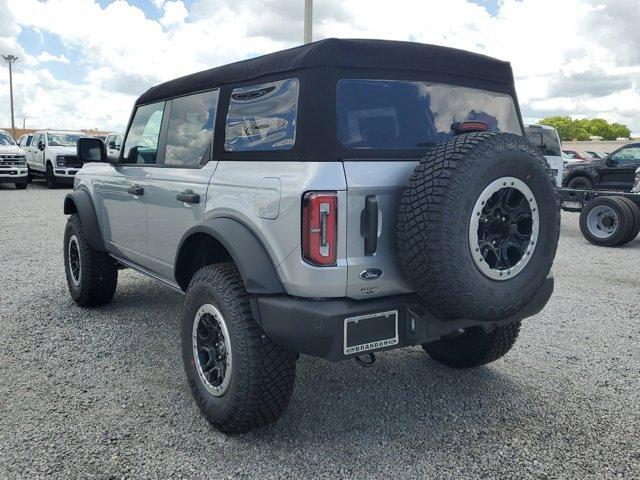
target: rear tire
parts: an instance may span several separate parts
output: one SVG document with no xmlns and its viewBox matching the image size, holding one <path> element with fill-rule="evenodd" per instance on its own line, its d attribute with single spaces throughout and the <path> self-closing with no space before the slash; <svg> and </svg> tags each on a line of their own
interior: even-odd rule
<svg viewBox="0 0 640 480">
<path fill-rule="evenodd" d="M 49 163 L 47 163 L 46 170 L 46 183 L 48 188 L 50 189 L 54 189 L 58 188 L 59 185 L 55 176 L 52 165 Z"/>
<path fill-rule="evenodd" d="M 610 247 L 619 245 L 625 241 L 631 234 L 635 226 L 634 221 L 634 214 L 630 207 L 618 197 L 596 197 L 585 204 L 580 214 L 580 228 L 583 235 L 590 243 L 599 246 Z"/>
<path fill-rule="evenodd" d="M 583 190 L 593 190 L 594 188 L 593 182 L 588 178 L 584 176 L 578 176 L 571 179 L 568 183 L 566 187 L 570 189 Z"/>
<path fill-rule="evenodd" d="M 23 190 L 27 189 L 28 184 L 23 182 L 24 183 L 15 183 L 15 188 L 19 190 Z"/>
<path fill-rule="evenodd" d="M 232 262 L 206 266 L 197 271 L 190 283 L 183 308 L 182 335 L 182 354 L 184 367 L 191 390 L 202 413 L 213 426 L 224 433 L 237 434 L 263 427 L 277 421 L 288 406 L 294 388 L 296 355 L 281 348 L 272 342 L 253 319 L 248 295 L 236 266 Z"/>
<path fill-rule="evenodd" d="M 620 197 L 620 200 L 627 204 L 631 211 L 632 226 L 629 235 L 618 245 L 623 245 L 630 242 L 635 239 L 640 231 L 640 207 L 635 203 L 631 200 L 625 197 Z"/>
<path fill-rule="evenodd" d="M 473 368 L 490 363 L 502 357 L 513 347 L 519 334 L 520 322 L 518 321 L 486 331 L 479 327 L 473 327 L 460 333 L 443 338 L 437 341 L 423 345 L 423 349 L 435 360 L 447 366 L 458 369 Z"/>
<path fill-rule="evenodd" d="M 110 302 L 114 295 L 117 286 L 118 270 L 115 262 L 108 254 L 96 250 L 88 243 L 80 217 L 76 214 L 69 216 L 64 234 L 64 256 L 65 270 L 68 287 L 73 300 L 82 307 L 90 307 L 102 305 Z"/>
</svg>

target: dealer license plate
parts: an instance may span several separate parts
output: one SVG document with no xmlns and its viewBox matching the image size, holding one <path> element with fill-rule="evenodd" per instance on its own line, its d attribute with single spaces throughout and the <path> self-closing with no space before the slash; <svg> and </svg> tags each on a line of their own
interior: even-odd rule
<svg viewBox="0 0 640 480">
<path fill-rule="evenodd" d="M 344 323 L 344 354 L 349 355 L 383 348 L 399 344 L 398 321 L 398 310 L 389 311 L 370 314 L 355 317 L 345 318 Z"/>
</svg>

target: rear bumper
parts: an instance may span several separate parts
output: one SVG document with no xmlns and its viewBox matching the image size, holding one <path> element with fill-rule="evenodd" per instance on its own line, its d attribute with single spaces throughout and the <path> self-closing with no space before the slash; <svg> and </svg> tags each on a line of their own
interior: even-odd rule
<svg viewBox="0 0 640 480">
<path fill-rule="evenodd" d="M 399 341 L 396 345 L 369 350 L 370 351 L 387 350 L 426 343 L 455 332 L 459 329 L 480 326 L 489 330 L 499 326 L 529 317 L 541 311 L 548 301 L 553 291 L 554 281 L 551 274 L 532 301 L 522 310 L 513 316 L 497 322 L 484 322 L 476 320 L 443 320 L 430 313 L 419 297 L 413 294 L 392 296 L 368 300 L 335 299 L 311 300 L 287 296 L 257 297 L 253 305 L 254 314 L 267 336 L 282 347 L 294 352 L 324 358 L 331 361 L 338 361 L 354 357 L 359 354 L 344 355 L 344 322 L 345 318 L 398 309 L 398 327 Z"/>
</svg>

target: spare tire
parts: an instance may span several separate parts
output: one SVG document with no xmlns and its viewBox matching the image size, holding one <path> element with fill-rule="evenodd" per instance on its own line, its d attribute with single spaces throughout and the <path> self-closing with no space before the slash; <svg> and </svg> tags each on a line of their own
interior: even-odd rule
<svg viewBox="0 0 640 480">
<path fill-rule="evenodd" d="M 474 319 L 488 321 L 503 319 L 516 313 L 528 304 L 539 290 L 549 273 L 555 256 L 560 230 L 559 200 L 547 162 L 537 149 L 521 136 L 501 133 L 471 133 L 457 136 L 429 150 L 414 171 L 402 196 L 399 211 L 397 236 L 400 261 L 406 275 L 432 312 L 444 319 Z"/>
</svg>

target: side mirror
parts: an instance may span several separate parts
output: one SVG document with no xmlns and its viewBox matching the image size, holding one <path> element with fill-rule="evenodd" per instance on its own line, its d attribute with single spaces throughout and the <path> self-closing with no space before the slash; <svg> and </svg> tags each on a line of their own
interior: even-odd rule
<svg viewBox="0 0 640 480">
<path fill-rule="evenodd" d="M 37 148 L 40 150 L 44 150 L 45 148 L 45 146 L 44 141 L 40 140 L 38 143 Z"/>
<path fill-rule="evenodd" d="M 116 149 L 115 141 L 111 141 L 110 143 L 109 141 L 108 148 L 111 149 Z"/>
<path fill-rule="evenodd" d="M 78 159 L 84 163 L 93 162 L 107 162 L 107 157 L 105 144 L 101 139 L 88 137 L 83 137 L 78 140 L 77 145 L 77 153 Z"/>
</svg>

